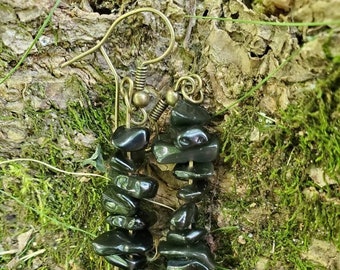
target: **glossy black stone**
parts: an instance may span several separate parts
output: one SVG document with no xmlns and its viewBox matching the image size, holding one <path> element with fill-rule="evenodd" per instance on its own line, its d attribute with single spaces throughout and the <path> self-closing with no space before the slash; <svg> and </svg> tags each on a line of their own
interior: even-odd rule
<svg viewBox="0 0 340 270">
<path fill-rule="evenodd" d="M 209 268 L 202 263 L 198 261 L 194 260 L 171 260 L 167 262 L 167 270 L 209 270 Z"/>
<path fill-rule="evenodd" d="M 202 125 L 206 123 L 210 120 L 210 116 L 208 112 L 202 107 L 198 105 L 194 104 L 188 102 L 183 100 L 179 100 L 176 104 L 171 113 L 170 122 L 171 125 L 173 126 Z"/>
<path fill-rule="evenodd" d="M 111 158 L 109 165 L 110 165 L 110 169 L 113 170 L 120 172 L 125 172 L 125 173 L 137 171 L 145 161 L 145 151 L 143 150 L 136 151 L 132 152 L 128 152 L 130 153 L 130 159 L 128 158 L 126 153 L 124 151 L 118 150 L 117 150 Z"/>
<path fill-rule="evenodd" d="M 174 143 L 177 148 L 182 150 L 206 144 L 209 140 L 209 136 L 208 135 L 202 128 L 197 127 L 193 127 L 191 128 L 186 129 L 182 130 L 179 130 L 176 135 L 175 141 Z"/>
<path fill-rule="evenodd" d="M 125 269 L 129 270 L 136 269 L 144 269 L 147 263 L 147 260 L 145 256 L 136 254 L 134 255 L 113 255 L 105 256 L 104 258 L 111 264 L 115 266 L 117 266 L 121 269 Z"/>
<path fill-rule="evenodd" d="M 183 205 L 174 212 L 170 221 L 170 224 L 174 226 L 176 229 L 181 230 L 188 229 L 190 228 L 192 224 L 196 223 L 198 216 L 198 210 L 197 206 L 193 203 L 188 203 Z"/>
<path fill-rule="evenodd" d="M 117 148 L 121 150 L 123 150 L 127 152 L 137 151 L 145 148 L 149 142 L 150 134 L 149 130 L 146 128 L 138 127 L 126 128 L 125 126 L 121 126 L 117 128 L 113 134 L 112 139 L 112 144 Z"/>
<path fill-rule="evenodd" d="M 185 163 L 190 161 L 190 160 L 198 162 L 209 162 L 214 160 L 217 158 L 219 151 L 219 143 L 217 138 L 212 138 L 208 144 L 201 146 L 196 146 L 198 147 L 188 149 L 183 151 L 177 148 L 173 145 L 162 141 L 157 141 L 153 146 L 153 151 L 154 155 L 159 163 Z"/>
<path fill-rule="evenodd" d="M 167 241 L 173 243 L 177 245 L 191 245 L 198 241 L 203 239 L 205 236 L 207 232 L 205 229 L 187 229 L 185 230 L 177 230 L 169 231 L 167 235 Z"/>
<path fill-rule="evenodd" d="M 136 217 L 131 217 L 119 215 L 114 215 L 116 216 L 110 216 L 106 218 L 106 222 L 112 226 L 123 228 L 129 230 L 141 230 L 145 228 L 146 226 L 145 222 L 140 218 Z"/>
<path fill-rule="evenodd" d="M 207 184 L 205 180 L 195 180 L 191 185 L 185 186 L 178 190 L 177 195 L 178 198 L 185 201 L 186 202 L 196 202 L 201 201 L 205 194 L 206 194 Z"/>
<path fill-rule="evenodd" d="M 115 185 L 118 190 L 118 191 L 130 196 L 138 199 L 147 198 L 151 198 L 155 196 L 157 192 L 158 188 L 158 184 L 157 180 L 156 180 L 151 177 L 143 175 L 118 175 L 112 180 L 112 184 Z"/>
<path fill-rule="evenodd" d="M 212 163 L 211 162 L 197 163 L 194 162 L 192 167 L 189 167 L 189 163 L 177 163 L 173 171 L 175 176 L 180 179 L 186 180 L 191 179 L 197 179 L 210 177 L 214 175 L 214 167 Z"/>
<path fill-rule="evenodd" d="M 139 166 L 132 160 L 127 159 L 123 154 L 122 151 L 117 151 L 111 159 L 109 164 L 111 169 L 112 169 L 119 172 L 133 172 L 137 170 Z"/>
<path fill-rule="evenodd" d="M 164 241 L 165 242 L 160 242 L 159 247 L 159 252 L 171 260 L 177 259 L 184 260 L 180 258 L 187 258 L 190 260 L 197 261 L 206 266 L 208 270 L 215 269 L 215 266 L 210 249 L 203 243 L 197 243 L 191 246 L 183 245 L 177 245 Z"/>
<path fill-rule="evenodd" d="M 109 212 L 114 214 L 128 216 L 132 216 L 135 214 L 138 207 L 138 202 L 134 199 L 127 196 L 126 195 L 117 193 L 115 189 L 115 186 L 111 185 L 108 185 L 102 194 L 102 203 L 105 210 Z"/>
<path fill-rule="evenodd" d="M 117 254 L 117 255 L 124 254 L 143 254 L 153 248 L 153 240 L 152 236 L 150 232 L 146 230 L 141 230 L 135 231 L 131 234 L 128 230 L 116 229 L 117 230 L 107 231 L 100 235 L 91 242 L 95 252 L 99 255 L 103 256 L 107 256 Z"/>
</svg>

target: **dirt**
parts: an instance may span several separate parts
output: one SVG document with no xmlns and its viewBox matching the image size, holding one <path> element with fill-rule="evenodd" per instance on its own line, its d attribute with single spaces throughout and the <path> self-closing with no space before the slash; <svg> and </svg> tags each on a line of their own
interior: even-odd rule
<svg viewBox="0 0 340 270">
<path fill-rule="evenodd" d="M 273 73 L 286 59 L 301 49 L 299 53 L 260 88 L 262 96 L 256 102 L 263 113 L 272 117 L 292 103 L 307 89 L 313 88 L 317 79 L 326 76 L 329 62 L 323 46 L 327 42 L 330 55 L 340 55 L 338 43 L 340 39 L 339 25 L 329 25 L 313 27 L 288 27 L 238 23 L 227 21 L 186 18 L 187 15 L 211 16 L 256 21 L 271 21 L 316 22 L 339 21 L 340 14 L 335 7 L 340 5 L 340 0 L 318 1 L 307 0 L 301 1 L 278 0 L 256 1 L 226 1 L 219 0 L 161 1 L 84 1 L 63 1 L 54 13 L 51 22 L 21 67 L 7 81 L 0 85 L 0 158 L 7 159 L 26 156 L 22 149 L 41 147 L 46 139 L 43 134 L 36 134 L 32 114 L 46 112 L 45 127 L 52 128 L 60 112 L 68 110 L 70 102 L 82 106 L 102 106 L 97 86 L 112 83 L 112 75 L 102 55 L 98 51 L 71 65 L 61 68 L 61 64 L 93 46 L 102 38 L 112 22 L 125 12 L 141 7 L 153 7 L 163 12 L 175 27 L 176 45 L 171 55 L 160 62 L 149 67 L 146 83 L 149 90 L 156 93 L 172 87 L 179 77 L 192 73 L 199 74 L 203 80 L 205 98 L 203 106 L 212 112 L 220 111 L 232 104 L 269 74 Z M 151 58 L 161 54 L 168 44 L 168 32 L 157 16 L 146 13 L 127 20 L 120 24 L 105 45 L 107 51 L 120 76 L 132 76 L 138 61 Z M 3 0 L 0 4 L 0 73 L 2 77 L 15 65 L 20 57 L 30 45 L 47 14 L 53 5 L 52 1 Z M 65 136 L 61 130 L 55 130 L 59 145 L 70 152 L 65 151 L 65 158 L 87 159 L 95 147 L 94 142 L 97 135 L 88 130 L 84 133 L 75 129 L 72 137 Z M 315 240 L 309 251 L 304 254 L 305 258 L 319 263 L 328 269 L 340 269 L 336 261 L 340 258 L 335 247 Z M 251 223 L 265 223 L 268 216 L 268 205 L 250 209 L 246 218 Z M 223 179 L 219 185 L 222 190 L 234 189 L 233 175 L 226 174 L 222 169 L 217 170 Z M 158 198 L 167 205 L 177 207 L 178 201 L 169 199 L 167 187 L 163 187 Z M 228 213 L 222 211 L 216 221 L 220 228 L 228 224 Z M 263 257 L 256 265 L 256 269 L 264 269 L 268 259 Z M 237 184 L 237 192 L 243 196 L 247 188 Z M 75 143 L 86 149 L 81 151 L 77 148 L 70 150 L 70 144 Z M 259 140 L 259 132 L 254 129 L 253 141 Z M 318 179 L 314 180 L 324 186 L 324 180 Z M 2 244 L 10 242 L 8 238 L 1 240 Z M 90 102 L 81 94 L 84 90 Z M 161 178 L 170 178 L 159 172 Z M 334 181 L 328 177 L 326 182 Z M 333 35 L 328 34 L 331 28 Z M 177 187 L 175 183 L 173 193 Z"/>
</svg>

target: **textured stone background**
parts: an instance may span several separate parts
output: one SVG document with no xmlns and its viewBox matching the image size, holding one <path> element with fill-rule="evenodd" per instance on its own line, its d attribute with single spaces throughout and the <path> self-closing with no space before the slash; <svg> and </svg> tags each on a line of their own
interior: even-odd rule
<svg viewBox="0 0 340 270">
<path fill-rule="evenodd" d="M 80 79 L 88 89 L 103 80 L 97 69 L 109 74 L 108 68 L 99 52 L 93 54 L 73 65 L 61 69 L 59 65 L 79 53 L 93 46 L 104 34 L 112 22 L 119 14 L 137 7 L 151 6 L 164 12 L 173 24 L 176 32 L 176 45 L 172 54 L 163 61 L 150 67 L 147 85 L 157 91 L 165 87 L 171 87 L 178 78 L 191 72 L 202 76 L 206 93 L 205 105 L 213 110 L 222 108 L 232 103 L 236 97 L 248 90 L 277 67 L 286 58 L 299 48 L 299 43 L 306 33 L 293 27 L 279 27 L 244 24 L 207 20 L 190 20 L 183 15 L 189 14 L 230 17 L 251 20 L 269 19 L 264 15 L 256 13 L 240 1 L 167 1 L 124 1 L 115 5 L 103 7 L 98 6 L 99 11 L 113 10 L 113 14 L 101 14 L 91 11 L 91 5 L 87 1 L 77 4 L 64 1 L 53 15 L 52 23 L 46 30 L 20 69 L 8 80 L 0 86 L 0 108 L 3 116 L 16 116 L 8 122 L 2 117 L 0 121 L 0 140 L 3 156 L 17 148 L 28 136 L 28 121 L 24 116 L 25 105 L 30 104 L 37 110 L 49 110 L 52 104 L 56 109 L 66 109 L 68 101 L 77 99 L 77 90 L 66 88 L 65 83 L 73 74 Z M 148 13 L 136 18 L 130 18 L 119 25 L 116 32 L 108 42 L 106 47 L 121 76 L 130 75 L 138 60 L 159 55 L 167 45 L 167 34 L 159 19 Z M 3 75 L 11 69 L 32 41 L 53 3 L 52 1 L 15 1 L 3 0 L 0 5 L 0 35 L 1 39 L 0 74 Z M 263 98 L 260 103 L 264 111 L 273 113 L 280 108 L 285 108 L 298 92 L 305 87 L 310 87 L 316 78 L 323 73 L 325 56 L 321 47 L 326 36 L 319 35 L 316 39 L 307 42 L 303 47 L 301 54 L 279 72 L 262 88 Z M 339 19 L 339 14 L 327 7 L 339 5 L 339 1 L 297 1 L 293 4 L 288 1 L 267 1 L 268 6 L 278 6 L 288 10 L 287 14 L 292 20 L 303 21 L 322 21 Z M 335 32 L 332 50 L 335 54 L 339 49 L 335 46 L 340 37 Z M 97 3 L 91 3 L 93 8 Z M 275 16 L 270 19 L 275 21 Z"/>
<path fill-rule="evenodd" d="M 80 81 L 90 97 L 98 95 L 94 89 L 95 85 L 107 82 L 111 75 L 107 65 L 99 52 L 90 55 L 78 62 L 61 69 L 60 64 L 95 45 L 97 40 L 101 39 L 113 21 L 121 14 L 139 7 L 153 7 L 163 12 L 173 24 L 176 34 L 176 45 L 171 55 L 159 63 L 150 66 L 147 81 L 147 87 L 157 92 L 172 87 L 179 77 L 191 73 L 197 73 L 202 77 L 206 96 L 204 106 L 212 112 L 222 109 L 230 104 L 273 71 L 288 57 L 304 43 L 301 53 L 282 69 L 264 86 L 259 90 L 262 94 L 258 104 L 264 113 L 274 116 L 277 110 L 286 108 L 303 91 L 314 87 L 316 79 L 326 74 L 326 57 L 321 46 L 330 37 L 322 32 L 326 27 L 313 28 L 314 34 L 303 28 L 240 24 L 211 20 L 198 20 L 186 18 L 185 15 L 191 14 L 251 20 L 275 20 L 304 21 L 332 21 L 340 19 L 340 13 L 334 7 L 340 6 L 340 0 L 317 1 L 309 0 L 294 1 L 284 0 L 265 0 L 268 15 L 256 12 L 241 1 L 203 0 L 118 1 L 114 4 L 109 1 L 63 1 L 54 13 L 52 21 L 20 69 L 0 87 L 0 156 L 5 159 L 23 156 L 22 146 L 34 148 L 43 145 L 43 134 L 33 134 L 32 120 L 26 112 L 28 107 L 37 112 L 46 112 L 47 116 L 44 123 L 46 129 L 53 128 L 58 136 L 60 145 L 65 151 L 65 158 L 86 159 L 92 153 L 95 146 L 96 135 L 90 132 L 83 134 L 75 129 L 73 138 L 66 137 L 54 124 L 58 116 L 57 112 L 67 109 L 68 102 L 86 103 L 79 90 L 68 81 L 76 78 Z M 156 16 L 146 13 L 128 19 L 118 25 L 117 29 L 105 45 L 120 76 L 133 76 L 133 71 L 139 61 L 160 55 L 166 48 L 168 41 L 164 26 Z M 50 0 L 1 0 L 0 5 L 0 77 L 4 76 L 18 61 L 21 56 L 29 46 L 46 16 L 54 3 Z M 334 30 L 330 44 L 330 52 L 334 55 L 339 54 L 340 29 L 329 25 Z M 176 204 L 169 194 L 169 189 L 160 187 L 158 198 L 168 205 Z M 69 139 L 89 150 L 81 153 L 71 148 Z M 169 179 L 170 173 L 160 171 L 161 177 Z M 305 253 L 306 258 L 317 258 L 311 253 Z M 320 243 L 314 243 L 314 250 L 318 249 Z M 323 263 L 324 257 L 320 257 L 319 263 Z"/>
</svg>

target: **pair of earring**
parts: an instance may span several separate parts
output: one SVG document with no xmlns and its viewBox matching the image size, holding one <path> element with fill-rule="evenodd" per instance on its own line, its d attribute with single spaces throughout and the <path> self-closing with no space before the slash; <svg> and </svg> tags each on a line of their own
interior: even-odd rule
<svg viewBox="0 0 340 270">
<path fill-rule="evenodd" d="M 177 197 L 185 203 L 171 215 L 170 220 L 170 229 L 165 238 L 158 246 L 159 253 L 167 258 L 167 269 L 183 270 L 188 269 L 215 269 L 215 265 L 211 251 L 204 240 L 208 232 L 204 229 L 197 226 L 199 217 L 198 204 L 207 192 L 209 178 L 214 175 L 214 169 L 212 161 L 217 158 L 219 151 L 219 145 L 218 140 L 204 129 L 204 125 L 209 122 L 210 117 L 207 111 L 199 105 L 204 99 L 201 78 L 195 74 L 183 77 L 178 80 L 173 90 L 168 91 L 165 96 L 161 97 L 148 116 L 144 107 L 149 103 L 148 94 L 144 89 L 147 65 L 161 60 L 171 52 L 175 41 L 173 27 L 164 14 L 152 8 L 141 8 L 124 14 L 113 23 L 104 37 L 95 47 L 65 63 L 61 66 L 70 64 L 95 51 L 100 49 L 114 76 L 116 88 L 115 99 L 115 118 L 112 140 L 115 151 L 110 161 L 110 183 L 104 190 L 102 194 L 102 203 L 105 210 L 110 213 L 106 221 L 113 229 L 103 233 L 93 240 L 93 248 L 97 254 L 103 256 L 110 264 L 123 269 L 144 269 L 154 248 L 152 233 L 147 228 L 152 225 L 148 220 L 146 212 L 141 205 L 142 201 L 152 198 L 156 195 L 158 187 L 158 181 L 149 175 L 140 174 L 139 170 L 145 161 L 146 151 L 150 143 L 151 130 L 143 126 L 149 118 L 154 124 L 169 105 L 173 107 L 171 111 L 168 131 L 152 143 L 152 151 L 158 163 L 176 163 L 173 173 L 180 180 L 189 182 L 177 192 Z M 159 57 L 152 60 L 144 61 L 137 69 L 135 81 L 127 77 L 121 80 L 111 62 L 103 46 L 105 41 L 119 22 L 128 17 L 141 12 L 151 12 L 161 17 L 169 30 L 170 36 L 170 44 L 166 51 Z M 122 95 L 126 106 L 126 120 L 125 125 L 119 127 L 118 110 L 119 95 Z M 130 115 L 137 110 L 141 110 L 142 120 L 137 121 Z"/>
</svg>

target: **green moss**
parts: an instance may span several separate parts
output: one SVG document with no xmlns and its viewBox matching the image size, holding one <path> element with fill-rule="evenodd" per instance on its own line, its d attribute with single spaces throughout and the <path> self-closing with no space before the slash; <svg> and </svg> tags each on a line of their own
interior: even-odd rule
<svg viewBox="0 0 340 270">
<path fill-rule="evenodd" d="M 5 215 L 15 217 L 14 220 L 1 219 L 1 238 L 16 235 L 33 227 L 35 231 L 33 242 L 28 244 L 27 250 L 47 249 L 45 253 L 39 256 L 46 268 L 51 269 L 58 265 L 66 269 L 72 269 L 73 265 L 80 265 L 87 269 L 104 269 L 103 260 L 94 255 L 91 246 L 91 240 L 100 230 L 104 230 L 105 222 L 105 217 L 101 207 L 100 190 L 106 183 L 101 178 L 77 177 L 54 172 L 43 166 L 33 163 L 14 163 L 10 165 L 4 165 L 0 166 L 1 186 L 6 195 L 0 194 L 0 205 L 9 205 Z M 57 110 L 53 108 L 43 111 L 37 111 L 28 104 L 25 108 L 25 118 L 30 124 L 30 140 L 22 145 L 21 157 L 31 158 L 45 162 L 67 171 L 76 172 L 95 171 L 90 168 L 83 168 L 81 162 L 93 153 L 97 144 L 103 145 L 108 155 L 110 151 L 110 140 L 112 125 L 111 114 L 113 107 L 112 84 L 97 85 L 93 92 L 98 95 L 91 100 L 82 83 L 77 77 L 71 76 L 65 86 L 77 95 L 77 98 L 71 100 L 66 110 Z M 87 134 L 93 134 L 96 138 L 96 142 L 89 148 L 75 142 L 76 133 Z M 4 256 L 0 263 L 1 269 L 11 260 L 13 256 Z M 33 259 L 31 259 L 21 265 L 28 269 L 32 267 Z M 40 85 L 40 98 L 45 98 L 44 85 Z M 12 246 L 4 246 L 5 251 Z M 95 102 L 101 102 L 96 106 Z"/>
<path fill-rule="evenodd" d="M 339 103 L 340 99 L 340 71 L 338 65 L 335 65 L 326 79 L 320 82 L 314 90 L 307 92 L 305 98 L 301 101 L 300 105 L 290 106 L 287 111 L 283 113 L 282 118 L 283 123 L 285 127 L 284 132 L 289 135 L 292 142 L 298 142 L 297 149 L 302 157 L 306 157 L 315 164 L 325 169 L 332 176 L 339 174 L 339 167 L 338 158 L 340 155 L 340 135 L 339 131 L 340 125 L 340 107 Z"/>
<path fill-rule="evenodd" d="M 234 190 L 225 192 L 220 199 L 230 221 L 230 227 L 237 226 L 239 230 L 233 230 L 229 235 L 233 250 L 234 259 L 239 261 L 238 269 L 252 269 L 260 258 L 268 258 L 267 268 L 272 270 L 282 264 L 285 269 L 322 269 L 322 267 L 302 258 L 302 252 L 307 250 L 309 242 L 314 238 L 332 242 L 339 248 L 340 244 L 340 227 L 339 222 L 340 210 L 338 204 L 340 196 L 334 185 L 322 187 L 313 182 L 308 173 L 310 166 L 320 167 L 331 177 L 338 180 L 340 173 L 339 163 L 340 149 L 339 115 L 340 111 L 339 100 L 340 90 L 339 86 L 340 74 L 339 67 L 335 64 L 325 79 L 319 81 L 314 89 L 305 92 L 305 95 L 278 114 L 276 123 L 266 123 L 256 107 L 244 104 L 230 114 L 227 121 L 222 127 L 224 131 L 222 156 L 227 170 L 235 176 L 237 186 L 244 186 L 245 190 L 241 192 Z M 250 141 L 250 134 L 255 127 L 260 131 L 260 141 Z M 224 237 L 222 228 L 220 238 Z M 220 254 L 221 258 L 226 255 Z"/>
</svg>

